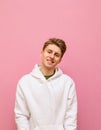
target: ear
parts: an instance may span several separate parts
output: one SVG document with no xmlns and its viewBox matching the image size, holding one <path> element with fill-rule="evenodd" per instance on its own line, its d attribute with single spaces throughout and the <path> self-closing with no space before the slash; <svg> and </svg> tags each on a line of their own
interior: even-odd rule
<svg viewBox="0 0 101 130">
<path fill-rule="evenodd" d="M 40 54 L 41 59 L 42 58 L 43 50 L 42 50 Z"/>
</svg>

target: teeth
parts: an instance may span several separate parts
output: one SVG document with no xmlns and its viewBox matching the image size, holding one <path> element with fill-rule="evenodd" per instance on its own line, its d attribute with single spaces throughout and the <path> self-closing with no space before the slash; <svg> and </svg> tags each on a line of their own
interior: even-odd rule
<svg viewBox="0 0 101 130">
<path fill-rule="evenodd" d="M 54 63 L 54 60 L 51 59 L 47 59 L 48 62 L 53 63 Z"/>
<path fill-rule="evenodd" d="M 54 61 L 50 60 L 46 60 L 52 63 L 54 63 Z"/>
</svg>

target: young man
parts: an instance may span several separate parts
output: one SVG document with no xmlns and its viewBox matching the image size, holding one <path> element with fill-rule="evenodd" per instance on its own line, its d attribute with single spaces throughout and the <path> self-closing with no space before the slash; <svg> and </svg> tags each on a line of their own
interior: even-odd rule
<svg viewBox="0 0 101 130">
<path fill-rule="evenodd" d="M 66 45 L 64 41 L 60 39 L 54 38 L 52 38 L 45 42 L 41 54 L 41 58 L 42 60 L 41 65 L 36 64 L 34 67 L 33 71 L 31 73 L 24 76 L 19 80 L 16 93 L 15 110 L 15 117 L 18 128 L 18 130 L 76 130 L 77 128 L 77 99 L 76 94 L 75 85 L 72 79 L 67 75 L 62 72 L 62 70 L 56 67 L 61 61 L 62 58 L 66 50 Z"/>
</svg>

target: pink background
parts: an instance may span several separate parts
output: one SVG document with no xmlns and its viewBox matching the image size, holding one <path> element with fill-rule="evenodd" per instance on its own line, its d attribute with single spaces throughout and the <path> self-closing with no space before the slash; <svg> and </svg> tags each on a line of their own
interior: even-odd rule
<svg viewBox="0 0 101 130">
<path fill-rule="evenodd" d="M 14 108 L 16 85 L 20 77 L 25 74 L 30 72 L 35 64 L 40 62 L 40 52 L 44 41 L 51 37 L 56 37 L 63 38 L 66 42 L 68 46 L 68 50 L 64 56 L 62 63 L 59 66 L 69 75 L 73 78 L 76 84 L 77 93 L 78 97 L 78 130 L 101 130 L 101 68 L 101 15 L 101 0 L 0 0 L 0 130 L 17 130 L 15 123 L 13 110 Z"/>
</svg>

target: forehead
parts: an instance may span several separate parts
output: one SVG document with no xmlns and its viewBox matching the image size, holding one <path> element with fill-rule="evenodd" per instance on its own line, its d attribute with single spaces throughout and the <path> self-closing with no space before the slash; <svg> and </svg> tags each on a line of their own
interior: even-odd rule
<svg viewBox="0 0 101 130">
<path fill-rule="evenodd" d="M 60 53 L 61 55 L 61 50 L 57 45 L 53 44 L 49 44 L 45 49 L 46 50 L 51 50 L 57 53 Z"/>
</svg>

